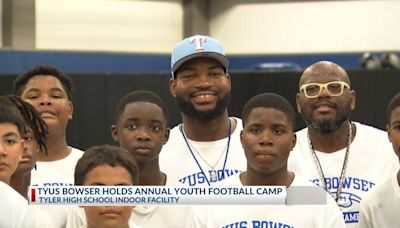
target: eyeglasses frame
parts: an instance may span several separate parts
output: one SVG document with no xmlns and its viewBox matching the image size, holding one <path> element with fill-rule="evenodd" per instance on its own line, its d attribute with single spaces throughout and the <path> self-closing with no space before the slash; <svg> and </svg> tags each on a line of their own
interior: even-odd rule
<svg viewBox="0 0 400 228">
<path fill-rule="evenodd" d="M 302 91 L 306 97 L 311 99 L 314 98 L 318 97 L 321 93 L 324 88 L 330 96 L 340 96 L 343 94 L 344 90 L 344 88 L 346 88 L 350 89 L 350 87 L 348 83 L 343 81 L 330 81 L 332 82 L 324 83 L 307 83 L 302 85 L 299 90 L 300 94 Z M 314 85 L 319 86 L 320 89 L 318 93 L 314 96 L 310 96 L 305 92 L 305 88 L 310 85 Z M 339 94 L 331 94 L 327 87 L 329 87 L 327 86 L 334 83 L 337 83 L 341 85 L 341 93 Z"/>
</svg>

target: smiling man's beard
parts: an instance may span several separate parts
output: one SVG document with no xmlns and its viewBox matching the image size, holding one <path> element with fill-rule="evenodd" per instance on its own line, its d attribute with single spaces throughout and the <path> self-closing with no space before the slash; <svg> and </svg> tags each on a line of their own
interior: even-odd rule
<svg viewBox="0 0 400 228">
<path fill-rule="evenodd" d="M 182 113 L 183 113 L 189 117 L 199 121 L 200 122 L 206 124 L 223 114 L 226 110 L 229 104 L 230 100 L 230 93 L 229 93 L 217 100 L 216 106 L 213 110 L 207 111 L 206 112 L 197 110 L 191 102 L 189 101 L 184 100 L 181 96 L 177 95 L 176 98 L 176 102 L 178 106 Z"/>
</svg>

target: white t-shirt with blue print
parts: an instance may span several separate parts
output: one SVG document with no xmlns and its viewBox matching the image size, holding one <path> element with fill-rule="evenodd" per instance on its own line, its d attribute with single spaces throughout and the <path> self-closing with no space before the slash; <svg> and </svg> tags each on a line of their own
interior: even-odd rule
<svg viewBox="0 0 400 228">
<path fill-rule="evenodd" d="M 243 128 L 241 119 L 237 118 L 231 117 L 231 121 L 236 121 L 236 127 L 233 133 L 232 132 L 225 168 L 223 168 L 225 160 L 228 140 L 228 137 L 220 140 L 203 142 L 195 141 L 188 139 L 190 145 L 195 158 L 194 158 L 187 145 L 180 129 L 181 125 L 176 126 L 171 130 L 168 142 L 163 147 L 159 159 L 161 171 L 165 172 L 169 178 L 173 178 L 175 182 L 178 182 L 185 186 L 208 186 L 209 181 L 211 186 L 230 176 L 236 175 L 246 169 L 246 159 L 240 140 L 240 133 Z M 214 165 L 215 163 L 216 179 L 212 180 L 210 177 L 212 170 L 209 165 Z M 202 170 L 203 170 L 206 175 L 203 174 Z"/>
<path fill-rule="evenodd" d="M 356 227 L 359 220 L 359 206 L 365 194 L 377 184 L 389 177 L 399 166 L 398 159 L 393 151 L 386 132 L 357 122 L 353 122 L 356 127 L 356 134 L 354 139 L 350 146 L 350 149 L 343 187 L 341 191 L 338 203 L 342 211 L 347 227 Z M 289 156 L 288 165 L 288 169 L 297 172 L 319 186 L 323 186 L 322 180 L 309 147 L 307 136 L 308 132 L 307 128 L 297 131 L 297 142 L 295 147 Z M 324 173 L 329 193 L 335 198 L 341 174 L 346 148 L 330 153 L 316 152 Z"/>
</svg>

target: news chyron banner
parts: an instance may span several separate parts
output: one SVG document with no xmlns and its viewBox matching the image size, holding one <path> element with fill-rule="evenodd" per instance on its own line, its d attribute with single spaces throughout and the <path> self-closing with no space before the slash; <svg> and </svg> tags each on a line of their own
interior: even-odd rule
<svg viewBox="0 0 400 228">
<path fill-rule="evenodd" d="M 70 205 L 93 206 L 100 206 L 123 205 L 129 206 L 138 205 L 241 205 L 264 205 L 268 204 L 273 205 L 285 205 L 286 201 L 286 186 L 262 186 L 230 187 L 196 187 L 150 186 L 62 186 L 64 187 L 31 186 L 29 189 L 29 203 L 40 205 Z"/>
</svg>

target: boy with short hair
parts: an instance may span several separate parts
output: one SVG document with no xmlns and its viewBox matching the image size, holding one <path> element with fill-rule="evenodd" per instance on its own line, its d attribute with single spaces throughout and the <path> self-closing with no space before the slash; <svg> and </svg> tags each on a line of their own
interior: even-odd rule
<svg viewBox="0 0 400 228">
<path fill-rule="evenodd" d="M 125 149 L 109 145 L 90 147 L 79 160 L 76 166 L 75 173 L 75 185 L 127 186 L 136 185 L 138 182 L 138 168 L 135 160 L 131 154 L 127 151 Z M 83 206 L 86 216 L 86 224 L 81 227 L 94 228 L 104 228 L 108 227 L 119 228 L 136 228 L 137 226 L 132 222 L 129 219 L 132 213 L 132 206 Z"/>
<path fill-rule="evenodd" d="M 72 79 L 57 69 L 50 66 L 41 65 L 35 67 L 20 75 L 13 81 L 13 92 L 27 102 L 34 106 L 48 127 L 48 135 L 46 144 L 47 148 L 47 156 L 43 153 L 37 153 L 37 170 L 32 170 L 31 175 L 31 185 L 35 186 L 39 185 L 50 186 L 60 186 L 73 185 L 73 178 L 75 166 L 77 161 L 83 154 L 81 150 L 72 147 L 67 144 L 66 137 L 67 126 L 70 119 L 72 119 L 73 109 L 72 100 Z M 68 205 L 51 205 L 53 206 L 43 205 L 42 208 L 51 215 L 58 227 L 65 227 L 66 221 L 70 208 Z"/>
<path fill-rule="evenodd" d="M 115 122 L 111 127 L 111 133 L 114 140 L 123 148 L 129 151 L 135 158 L 138 163 L 140 171 L 140 175 L 139 179 L 140 185 L 166 185 L 167 181 L 170 181 L 164 173 L 160 171 L 159 162 L 158 157 L 162 147 L 168 140 L 169 136 L 169 131 L 167 117 L 167 107 L 161 98 L 156 94 L 152 92 L 144 90 L 140 90 L 131 92 L 122 97 L 117 106 L 115 113 Z"/>
<path fill-rule="evenodd" d="M 292 172 L 287 170 L 287 159 L 296 142 L 296 136 L 293 131 L 295 124 L 295 115 L 292 107 L 286 99 L 276 94 L 264 93 L 256 96 L 249 100 L 244 107 L 242 116 L 243 128 L 240 137 L 247 160 L 247 170 L 238 175 L 226 180 L 224 186 L 230 185 L 251 186 L 258 185 L 285 186 L 289 189 L 294 186 L 314 186 L 309 181 Z M 317 205 L 248 205 L 194 206 L 191 216 L 188 220 L 188 227 L 234 227 L 238 224 L 244 227 L 250 227 L 259 224 L 267 224 L 272 227 L 345 227 L 341 212 L 333 199 L 320 189 L 316 187 L 327 199 L 327 204 Z"/>
<path fill-rule="evenodd" d="M 156 185 L 161 186 L 177 184 L 174 180 L 161 171 L 159 165 L 159 154 L 164 144 L 168 141 L 170 129 L 168 127 L 167 112 L 167 108 L 163 100 L 156 94 L 152 92 L 144 90 L 139 90 L 127 94 L 122 98 L 118 104 L 115 115 L 115 123 L 111 128 L 113 138 L 119 143 L 120 147 L 127 149 L 135 158 L 138 162 L 140 172 L 139 181 L 139 185 Z M 140 225 L 144 227 L 175 227 L 173 228 L 185 227 L 186 220 L 188 212 L 188 206 L 179 206 L 175 205 L 169 206 L 145 205 L 139 205 L 133 209 L 132 218 Z"/>
<path fill-rule="evenodd" d="M 66 139 L 66 133 L 67 125 L 73 114 L 72 95 L 72 79 L 57 69 L 50 66 L 41 65 L 35 67 L 20 75 L 13 81 L 13 92 L 27 102 L 34 106 L 48 126 L 47 152 L 47 156 L 42 153 L 37 153 L 37 170 L 32 171 L 32 185 L 48 185 L 52 186 L 73 185 L 73 174 L 76 162 L 82 155 L 82 151 L 78 149 L 68 146 Z"/>
<path fill-rule="evenodd" d="M 400 221 L 398 213 L 400 206 L 400 170 L 396 170 L 391 176 L 371 190 L 361 202 L 360 209 L 360 217 L 359 228 L 385 227 L 400 227 Z M 391 100 L 388 105 L 386 113 L 387 117 L 387 123 L 386 128 L 390 142 L 391 142 L 394 151 L 400 158 L 400 93 L 397 93 Z"/>
<path fill-rule="evenodd" d="M 159 169 L 159 154 L 163 146 L 167 141 L 169 136 L 169 132 L 167 116 L 167 108 L 163 100 L 156 94 L 150 91 L 143 90 L 139 90 L 127 94 L 119 101 L 115 113 L 115 123 L 111 128 L 111 132 L 114 140 L 118 142 L 121 147 L 129 151 L 135 158 L 138 163 L 140 172 L 139 177 L 139 185 L 150 185 L 157 186 L 172 185 L 176 183 Z M 132 219 L 138 224 L 143 227 L 175 227 L 173 228 L 185 227 L 188 210 L 188 206 L 176 206 L 138 205 L 133 210 Z M 76 210 L 68 217 L 68 227 L 73 227 L 82 222 L 83 216 L 80 211 Z"/>
</svg>

